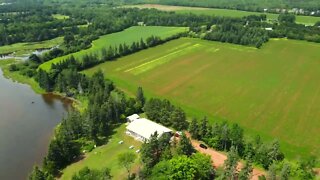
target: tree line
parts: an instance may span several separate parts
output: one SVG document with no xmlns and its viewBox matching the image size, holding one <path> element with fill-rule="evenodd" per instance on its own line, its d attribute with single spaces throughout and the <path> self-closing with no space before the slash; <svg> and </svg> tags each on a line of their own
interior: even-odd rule
<svg viewBox="0 0 320 180">
<path fill-rule="evenodd" d="M 44 159 L 42 169 L 36 167 L 30 175 L 30 179 L 40 173 L 44 175 L 46 180 L 58 175 L 61 170 L 81 156 L 83 151 L 91 151 L 95 145 L 101 145 L 107 142 L 112 130 L 120 124 L 125 122 L 127 116 L 132 114 L 141 112 L 144 95 L 141 88 L 138 89 L 136 98 L 127 98 L 122 91 L 116 90 L 112 82 L 108 80 L 106 80 L 102 72 L 97 72 L 90 78 L 70 69 L 65 69 L 57 76 L 65 79 L 61 82 L 66 82 L 65 91 L 63 88 L 60 90 L 69 92 L 72 91 L 79 97 L 84 97 L 88 99 L 88 107 L 82 112 L 75 110 L 70 111 L 66 117 L 62 121 L 55 131 L 54 136 L 50 143 L 48 153 Z"/>
<path fill-rule="evenodd" d="M 50 8 L 35 8 L 33 9 L 29 9 L 26 13 L 25 11 L 6 14 L 0 13 L 0 46 L 5 45 L 11 44 L 19 42 L 35 42 L 47 40 L 55 38 L 63 35 L 67 32 L 71 32 L 71 28 L 67 28 L 87 23 L 83 20 L 75 18 L 66 19 L 62 20 L 56 19 L 51 15 L 56 11 Z"/>
<path fill-rule="evenodd" d="M 165 126 L 172 127 L 175 129 L 179 130 L 183 130 L 187 128 L 188 127 L 188 123 L 186 119 L 186 115 L 184 111 L 182 109 L 171 104 L 171 102 L 167 100 L 163 100 L 155 98 L 151 98 L 151 99 L 147 101 L 143 109 L 147 116 L 149 118 L 156 121 L 157 122 L 162 124 Z"/>
<path fill-rule="evenodd" d="M 223 24 L 222 25 L 211 28 L 210 32 L 207 32 L 203 38 L 203 39 L 216 41 L 225 42 L 236 44 L 253 46 L 257 48 L 260 48 L 263 44 L 269 40 L 268 36 L 267 31 L 266 31 L 260 27 L 252 27 L 248 26 L 244 27 L 243 24 L 236 24 L 228 22 Z"/>
<path fill-rule="evenodd" d="M 209 124 L 206 117 L 200 121 L 193 119 L 190 124 L 189 131 L 194 139 L 201 140 L 211 147 L 218 150 L 230 152 L 229 153 L 227 164 L 224 170 L 229 171 L 226 175 L 225 172 L 218 172 L 222 175 L 228 178 L 233 178 L 241 175 L 241 172 L 238 172 L 236 167 L 241 158 L 246 160 L 245 168 L 253 164 L 261 165 L 264 169 L 268 170 L 268 179 L 277 179 L 275 177 L 288 177 L 282 179 L 287 179 L 291 177 L 298 177 L 304 179 L 309 179 L 315 177 L 315 173 L 313 171 L 315 164 L 315 158 L 305 159 L 302 160 L 296 164 L 291 164 L 285 160 L 285 157 L 280 147 L 280 143 L 276 140 L 268 143 L 262 141 L 260 136 L 249 138 L 244 138 L 244 130 L 237 124 L 229 124 L 225 122 Z M 295 167 L 287 172 L 283 172 L 288 166 Z"/>
<path fill-rule="evenodd" d="M 216 8 L 227 9 L 232 9 L 245 11 L 264 12 L 266 8 L 269 13 L 279 13 L 283 9 L 289 10 L 289 8 L 303 8 L 305 11 L 305 15 L 310 15 L 312 11 L 316 11 L 320 9 L 320 3 L 316 0 L 304 0 L 306 1 L 300 0 L 301 1 L 279 0 L 268 1 L 260 0 L 245 0 L 241 1 L 235 0 L 226 1 L 222 0 L 199 0 L 195 1 L 185 0 L 126 0 L 127 3 L 149 3 L 169 5 L 179 6 L 198 7 Z M 315 14 L 318 15 L 320 14 Z"/>
<path fill-rule="evenodd" d="M 124 56 L 135 53 L 147 48 L 162 44 L 171 40 L 176 39 L 182 36 L 184 36 L 184 32 L 164 39 L 160 39 L 162 38 L 155 36 L 151 36 L 145 39 L 145 42 L 142 38 L 140 41 L 134 42 L 130 45 L 128 45 L 125 43 L 120 44 L 117 46 L 109 46 L 108 48 L 104 48 L 102 49 L 100 54 L 85 54 L 82 58 L 81 60 L 77 60 L 72 56 L 58 63 L 52 64 L 51 67 L 52 71 L 58 70 L 59 71 L 70 66 L 76 66 L 77 70 L 82 70 L 87 69 L 96 65 L 107 61 L 111 61 L 121 57 Z"/>
<path fill-rule="evenodd" d="M 273 31 L 268 32 L 270 38 L 283 38 L 285 37 L 289 39 L 304 40 L 312 42 L 320 43 L 320 29 L 318 23 L 317 23 L 313 26 L 306 26 L 301 24 L 297 24 L 295 23 L 296 19 L 294 15 L 288 14 L 283 14 L 279 16 L 279 24 L 274 24 L 272 25 Z"/>
<path fill-rule="evenodd" d="M 138 177 L 142 179 L 208 179 L 212 179 L 214 175 L 214 171 L 210 157 L 196 152 L 191 143 L 189 138 L 187 138 L 185 134 L 182 135 L 180 140 L 178 142 L 176 139 L 172 141 L 169 135 L 164 134 L 163 136 L 159 137 L 158 136 L 157 132 L 151 136 L 149 141 L 144 143 L 141 148 L 141 160 L 143 165 L 142 169 L 138 173 Z"/>
<path fill-rule="evenodd" d="M 42 9 L 38 11 L 21 12 L 16 15 L 7 15 L 14 18 L 1 18 L 4 19 L 11 19 L 0 26 L 2 45 L 17 42 L 21 42 L 38 41 L 64 35 L 64 43 L 61 45 L 59 53 L 53 53 L 43 58 L 47 61 L 58 56 L 64 55 L 84 49 L 89 48 L 92 41 L 103 35 L 120 31 L 135 25 L 139 22 L 144 22 L 144 24 L 156 26 L 179 26 L 190 27 L 191 32 L 196 33 L 198 37 L 210 40 L 260 47 L 263 43 L 267 42 L 269 38 L 278 37 L 287 37 L 293 39 L 298 39 L 319 42 L 320 30 L 317 26 L 309 26 L 299 25 L 295 23 L 295 16 L 291 14 L 280 14 L 278 22 L 270 24 L 266 20 L 266 15 L 252 15 L 241 18 L 234 18 L 203 15 L 189 14 L 177 14 L 173 12 L 165 12 L 153 9 L 132 9 L 118 8 L 106 10 L 100 7 L 77 8 L 65 8 L 57 10 L 56 7 L 51 7 L 41 6 Z M 64 20 L 58 20 L 51 17 L 52 13 L 60 13 L 72 17 Z M 272 27 L 273 31 L 268 31 L 264 29 L 267 27 Z M 87 24 L 87 27 L 78 27 L 79 24 Z M 28 35 L 25 35 L 25 29 L 28 29 Z M 28 23 L 25 23 L 27 19 Z"/>
<path fill-rule="evenodd" d="M 78 78 L 79 81 L 83 79 L 77 75 L 76 71 L 87 69 L 93 66 L 107 61 L 111 61 L 123 56 L 131 54 L 157 45 L 162 44 L 173 39 L 177 39 L 181 36 L 184 36 L 184 32 L 180 34 L 174 35 L 165 39 L 162 39 L 156 36 L 152 36 L 148 37 L 145 41 L 142 39 L 137 42 L 133 42 L 130 46 L 124 43 L 117 46 L 110 46 L 107 48 L 102 49 L 100 54 L 85 54 L 81 60 L 76 60 L 72 55 L 68 58 L 58 63 L 51 64 L 51 71 L 47 72 L 41 69 L 38 70 L 39 65 L 45 62 L 49 59 L 51 59 L 47 57 L 56 57 L 61 56 L 65 53 L 59 48 L 55 48 L 41 56 L 36 55 L 32 54 L 27 61 L 20 63 L 12 64 L 8 67 L 10 71 L 19 71 L 19 73 L 23 75 L 31 78 L 32 76 L 39 84 L 39 86 L 48 92 L 51 91 L 56 91 L 60 92 L 64 89 L 69 89 L 63 86 L 70 86 L 69 90 L 70 89 L 76 89 L 77 83 L 67 83 L 70 81 L 64 81 L 63 74 L 73 72 L 70 74 L 74 74 L 74 78 Z M 65 71 L 62 73 L 60 72 Z"/>
</svg>

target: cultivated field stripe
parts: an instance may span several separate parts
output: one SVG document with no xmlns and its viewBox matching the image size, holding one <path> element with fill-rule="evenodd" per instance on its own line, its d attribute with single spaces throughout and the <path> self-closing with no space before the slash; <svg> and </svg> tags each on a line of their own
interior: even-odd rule
<svg viewBox="0 0 320 180">
<path fill-rule="evenodd" d="M 187 53 L 191 50 L 201 47 L 201 45 L 199 44 L 195 44 L 193 45 L 188 47 L 177 51 L 173 52 L 161 57 L 148 62 L 142 64 L 136 67 L 127 70 L 124 72 L 130 72 L 135 75 L 138 75 L 145 72 L 150 70 L 158 66 L 168 62 L 172 60 L 172 59 L 178 55 L 182 55 Z"/>
<path fill-rule="evenodd" d="M 147 96 L 166 98 L 185 109 L 189 117 L 196 117 L 200 119 L 207 115 L 211 122 L 226 120 L 240 124 L 250 134 L 255 135 L 259 134 L 264 140 L 278 139 L 286 156 L 290 159 L 298 157 L 306 157 L 310 155 L 320 155 L 315 151 L 320 149 L 320 139 L 318 138 L 320 130 L 320 99 L 319 91 L 320 63 L 319 44 L 301 41 L 279 39 L 270 41 L 260 49 L 249 48 L 225 43 L 213 42 L 189 38 L 181 38 L 156 47 L 141 51 L 132 55 L 121 58 L 116 61 L 104 63 L 85 72 L 87 74 L 92 74 L 101 68 L 106 76 L 115 82 L 118 87 L 134 94 L 138 86 L 142 86 Z M 195 44 L 200 44 L 200 47 L 189 50 L 185 50 Z M 177 47 L 186 43 L 192 43 L 182 49 Z M 120 71 L 114 71 L 120 67 L 127 67 Z"/>
<path fill-rule="evenodd" d="M 147 57 L 142 59 L 136 60 L 133 62 L 127 64 L 120 67 L 116 68 L 116 71 L 124 71 L 124 70 L 134 66 L 137 66 L 137 64 L 141 64 L 147 61 L 149 61 L 158 57 L 158 55 L 156 54 L 152 54 L 154 55 L 151 55 Z M 191 45 L 191 43 L 187 42 L 189 43 L 184 43 L 174 48 L 168 50 L 165 52 L 169 53 L 179 50 Z"/>
</svg>

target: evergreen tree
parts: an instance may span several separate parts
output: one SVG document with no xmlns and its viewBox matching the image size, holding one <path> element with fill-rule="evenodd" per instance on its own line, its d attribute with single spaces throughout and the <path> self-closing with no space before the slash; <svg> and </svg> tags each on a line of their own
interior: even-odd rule
<svg viewBox="0 0 320 180">
<path fill-rule="evenodd" d="M 192 138 L 197 139 L 198 139 L 198 135 L 199 131 L 198 122 L 196 118 L 193 118 L 191 122 L 189 127 L 189 131 L 190 133 Z"/>
<path fill-rule="evenodd" d="M 173 128 L 177 130 L 183 130 L 187 129 L 188 125 L 188 124 L 186 120 L 186 116 L 184 111 L 180 108 L 175 108 L 173 112 L 171 114 L 170 121 L 172 125 Z"/>
<path fill-rule="evenodd" d="M 124 43 L 123 46 L 123 55 L 126 55 L 130 53 L 131 52 L 129 46 L 128 45 Z"/>
<path fill-rule="evenodd" d="M 109 48 L 107 52 L 107 58 L 106 59 L 108 60 L 112 60 L 115 56 L 115 51 L 113 47 L 109 46 Z"/>
<path fill-rule="evenodd" d="M 288 180 L 290 176 L 291 167 L 290 166 L 288 163 L 285 163 L 282 168 L 280 174 L 280 179 L 283 180 Z"/>
<path fill-rule="evenodd" d="M 250 161 L 248 160 L 247 159 L 244 165 L 244 166 L 239 173 L 238 178 L 240 180 L 246 180 L 251 179 L 251 175 L 253 170 L 253 168 Z"/>
<path fill-rule="evenodd" d="M 160 161 L 161 153 L 159 149 L 158 133 L 156 132 L 150 137 L 149 141 L 144 143 L 141 148 L 141 157 L 142 161 L 147 169 L 151 169 L 154 166 Z"/>
<path fill-rule="evenodd" d="M 41 69 L 39 69 L 37 77 L 38 82 L 40 87 L 47 91 L 48 93 L 51 89 L 51 80 L 48 73 L 45 71 Z"/>
<path fill-rule="evenodd" d="M 233 145 L 228 153 L 227 158 L 224 163 L 225 168 L 223 173 L 223 177 L 226 179 L 235 179 L 237 175 L 237 166 L 239 159 L 239 157 L 235 148 L 234 149 Z"/>
<path fill-rule="evenodd" d="M 275 140 L 271 143 L 270 148 L 268 154 L 269 159 L 272 161 L 272 160 L 276 161 L 283 160 L 284 156 L 280 149 L 280 144 L 278 140 Z"/>
<path fill-rule="evenodd" d="M 29 60 L 38 64 L 41 64 L 42 62 L 42 61 L 39 56 L 35 55 L 37 54 L 32 54 L 29 58 Z"/>
<path fill-rule="evenodd" d="M 79 154 L 79 148 L 71 139 L 68 134 L 65 130 L 61 130 L 63 131 L 56 135 L 56 138 L 52 140 L 49 146 L 48 154 L 44 162 L 44 169 L 50 173 L 51 174 L 56 175 L 58 171 L 59 170 L 63 168 L 67 165 L 73 161 L 74 157 L 77 157 Z"/>
<path fill-rule="evenodd" d="M 231 145 L 235 147 L 238 152 L 242 152 L 243 148 L 243 129 L 237 124 L 233 124 L 231 127 L 230 131 L 230 135 Z"/>
<path fill-rule="evenodd" d="M 221 133 L 221 140 L 223 143 L 223 149 L 226 150 L 227 150 L 228 146 L 227 148 L 229 140 L 229 128 L 227 123 L 223 123 L 225 124 L 222 124 Z"/>
<path fill-rule="evenodd" d="M 133 42 L 130 47 L 129 50 L 130 48 L 130 52 L 134 52 L 138 51 L 137 45 L 136 42 Z"/>
<path fill-rule="evenodd" d="M 120 56 L 124 55 L 124 49 L 122 44 L 120 44 L 119 47 L 118 52 Z"/>
<path fill-rule="evenodd" d="M 107 50 L 104 48 L 102 48 L 101 53 L 101 61 L 103 62 L 107 60 L 108 56 Z"/>
<path fill-rule="evenodd" d="M 139 111 L 140 112 L 142 111 L 140 110 L 144 107 L 146 99 L 144 95 L 144 93 L 142 87 L 138 87 L 136 95 L 136 100 L 137 104 L 136 107 Z"/>
<path fill-rule="evenodd" d="M 185 133 L 182 133 L 178 146 L 178 149 L 177 150 L 179 154 L 184 155 L 190 156 L 191 154 L 195 152 L 195 150 L 191 143 L 191 140 L 187 137 Z"/>
<path fill-rule="evenodd" d="M 147 46 L 141 37 L 140 42 L 140 49 L 145 49 Z"/>
<path fill-rule="evenodd" d="M 208 130 L 208 122 L 207 117 L 203 117 L 205 118 L 201 121 L 201 123 L 199 127 L 199 135 L 200 139 L 202 139 L 206 137 Z"/>
<path fill-rule="evenodd" d="M 38 166 L 35 166 L 33 169 L 33 170 L 30 175 L 29 174 L 28 180 L 47 180 L 47 179 L 44 172 L 41 171 Z"/>
<path fill-rule="evenodd" d="M 277 173 L 276 170 L 277 172 L 276 165 L 275 163 L 274 163 L 270 165 L 267 175 L 268 179 L 272 180 L 276 180 L 277 178 L 276 177 Z"/>
<path fill-rule="evenodd" d="M 58 92 L 63 93 L 61 92 L 66 92 L 66 87 L 65 82 L 61 73 L 59 73 L 56 84 L 56 88 Z"/>
</svg>

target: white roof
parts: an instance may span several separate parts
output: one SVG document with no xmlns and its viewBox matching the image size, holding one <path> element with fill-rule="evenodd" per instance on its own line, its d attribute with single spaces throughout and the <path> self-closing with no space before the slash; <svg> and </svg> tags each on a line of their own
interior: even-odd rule
<svg viewBox="0 0 320 180">
<path fill-rule="evenodd" d="M 144 118 L 143 118 L 135 120 L 126 127 L 127 129 L 128 130 L 138 134 L 146 139 L 149 139 L 151 135 L 155 133 L 157 131 L 159 138 L 163 133 L 172 132 L 172 130 L 154 122 Z"/>
<path fill-rule="evenodd" d="M 133 114 L 133 115 L 127 117 L 127 119 L 128 119 L 132 121 L 137 119 L 141 117 L 137 114 Z"/>
</svg>

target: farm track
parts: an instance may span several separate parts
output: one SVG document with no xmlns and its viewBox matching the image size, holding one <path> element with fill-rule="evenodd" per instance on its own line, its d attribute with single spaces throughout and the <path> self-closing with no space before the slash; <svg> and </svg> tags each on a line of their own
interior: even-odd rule
<svg viewBox="0 0 320 180">
<path fill-rule="evenodd" d="M 204 149 L 200 147 L 201 142 L 197 141 L 198 140 L 191 139 L 191 142 L 194 148 L 201 153 L 205 154 L 210 156 L 212 161 L 212 165 L 216 168 L 221 167 L 223 167 L 224 163 L 224 162 L 227 158 L 228 157 L 224 154 L 211 148 Z M 250 179 L 253 180 L 258 180 L 260 175 L 266 175 L 266 173 L 260 169 L 254 168 L 253 169 L 252 175 Z M 239 171 L 244 167 L 243 163 L 239 162 L 237 168 L 238 172 Z M 189 138 L 190 138 L 190 134 L 188 133 L 186 133 Z"/>
</svg>

